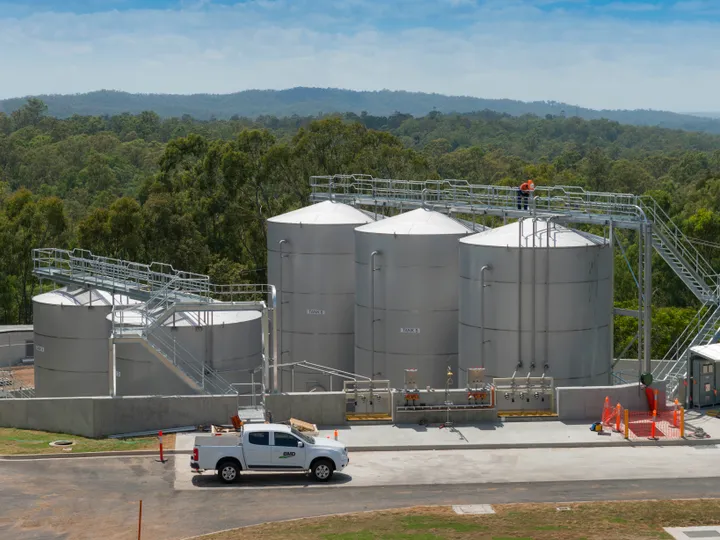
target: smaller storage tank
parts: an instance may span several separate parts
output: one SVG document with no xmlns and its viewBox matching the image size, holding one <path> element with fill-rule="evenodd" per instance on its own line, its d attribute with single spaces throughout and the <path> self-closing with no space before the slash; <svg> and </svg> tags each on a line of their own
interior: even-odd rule
<svg viewBox="0 0 720 540">
<path fill-rule="evenodd" d="M 66 287 L 34 296 L 33 303 L 35 358 L 35 385 L 37 397 L 103 396 L 109 394 L 109 340 L 111 336 L 111 323 L 107 318 L 114 305 L 129 305 L 136 303 L 125 296 L 102 291 Z"/>
<path fill-rule="evenodd" d="M 505 226 L 463 238 L 460 242 L 460 301 L 459 330 L 461 375 L 467 368 L 484 367 L 487 379 L 516 376 L 552 377 L 556 386 L 609 385 L 611 366 L 612 283 L 613 261 L 611 246 L 604 238 L 567 228 L 547 220 L 528 218 Z"/>
<path fill-rule="evenodd" d="M 251 392 L 250 381 L 261 382 L 263 374 L 251 372 L 262 365 L 262 314 L 257 311 L 229 311 L 225 312 L 179 312 L 150 333 L 149 341 L 154 344 L 170 358 L 175 354 L 181 362 L 192 361 L 206 365 L 216 371 L 229 383 L 245 383 L 234 387 L 242 394 Z M 118 395 L 171 395 L 189 393 L 191 389 L 139 343 L 119 343 L 116 347 L 116 365 L 120 375 L 117 381 Z M 125 314 L 124 320 L 128 325 L 140 321 L 140 314 L 129 309 Z M 256 392 L 261 390 L 257 385 Z"/>
<path fill-rule="evenodd" d="M 354 228 L 373 221 L 371 214 L 341 203 L 326 201 L 268 219 L 268 280 L 277 287 L 278 313 L 278 340 L 281 364 L 290 364 L 304 361 L 348 372 L 353 372 L 355 281 L 355 243 Z M 293 381 L 295 391 L 329 390 L 329 378 L 321 373 L 299 368 L 292 374 L 289 368 L 280 369 L 280 389 L 290 392 Z M 341 383 L 336 379 L 335 391 Z"/>
<path fill-rule="evenodd" d="M 406 369 L 417 368 L 418 385 L 445 388 L 448 365 L 453 371 L 453 388 L 457 385 L 457 372 L 458 337 L 457 333 L 458 307 L 457 273 L 458 269 L 458 240 L 470 232 L 467 227 L 442 214 L 424 209 L 412 211 L 356 228 L 356 308 L 355 373 L 380 379 L 389 379 L 393 387 L 402 388 Z"/>
</svg>

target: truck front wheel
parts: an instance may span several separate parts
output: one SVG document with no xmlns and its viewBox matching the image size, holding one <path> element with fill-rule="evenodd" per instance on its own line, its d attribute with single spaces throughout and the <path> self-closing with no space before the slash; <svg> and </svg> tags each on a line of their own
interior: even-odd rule
<svg viewBox="0 0 720 540">
<path fill-rule="evenodd" d="M 236 482 L 239 478 L 240 473 L 240 469 L 238 465 L 231 461 L 224 461 L 219 464 L 217 470 L 218 477 L 226 484 L 230 484 Z"/>
<path fill-rule="evenodd" d="M 311 472 L 312 476 L 316 481 L 323 482 L 327 482 L 332 476 L 334 471 L 334 467 L 333 463 L 329 460 L 325 459 L 319 459 L 312 464 L 311 468 Z"/>
</svg>

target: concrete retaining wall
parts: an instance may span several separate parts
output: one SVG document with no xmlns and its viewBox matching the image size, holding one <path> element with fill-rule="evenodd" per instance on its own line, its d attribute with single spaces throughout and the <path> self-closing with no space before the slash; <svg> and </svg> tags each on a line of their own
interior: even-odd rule
<svg viewBox="0 0 720 540">
<path fill-rule="evenodd" d="M 344 392 L 326 392 L 322 393 L 310 392 L 300 392 L 298 393 L 291 393 L 271 394 L 266 397 L 266 406 L 271 414 L 274 422 L 281 422 L 294 418 L 318 425 L 328 426 L 343 425 L 347 423 L 346 416 L 346 400 Z"/>
<path fill-rule="evenodd" d="M 0 427 L 11 427 L 65 433 L 88 437 L 100 437 L 109 435 L 140 431 L 156 430 L 195 425 L 220 424 L 229 424 L 231 417 L 237 413 L 237 400 L 235 396 L 141 396 L 137 397 L 99 397 L 8 399 L 0 400 Z M 241 400 L 240 405 L 248 405 Z"/>
<path fill-rule="evenodd" d="M 648 411 L 649 407 L 644 388 L 637 383 L 623 385 L 591 387 L 562 387 L 556 388 L 556 407 L 559 420 L 591 420 L 600 421 L 606 396 L 610 398 L 610 403 L 613 407 L 619 402 L 623 408 L 633 411 Z M 665 383 L 661 382 L 652 385 L 659 390 L 658 399 L 662 411 L 666 400 Z"/>
<path fill-rule="evenodd" d="M 0 327 L 0 367 L 12 366 L 17 364 L 27 357 L 33 357 L 33 351 L 28 351 L 28 343 L 32 344 L 34 337 L 32 326 L 19 326 L 17 327 Z"/>
</svg>

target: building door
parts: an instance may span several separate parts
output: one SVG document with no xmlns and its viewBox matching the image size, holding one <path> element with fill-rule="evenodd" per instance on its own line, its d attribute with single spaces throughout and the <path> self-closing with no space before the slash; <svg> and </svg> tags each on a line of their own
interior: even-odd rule
<svg viewBox="0 0 720 540">
<path fill-rule="evenodd" d="M 715 363 L 704 359 L 695 359 L 693 369 L 694 374 L 693 395 L 693 402 L 695 406 L 702 407 L 711 406 L 715 404 L 717 400 L 716 398 Z"/>
</svg>

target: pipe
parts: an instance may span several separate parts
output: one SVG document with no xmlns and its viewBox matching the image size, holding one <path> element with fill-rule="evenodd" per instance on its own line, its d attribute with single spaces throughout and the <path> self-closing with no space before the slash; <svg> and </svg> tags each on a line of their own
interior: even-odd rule
<svg viewBox="0 0 720 540">
<path fill-rule="evenodd" d="M 283 293 L 284 289 L 283 278 L 283 252 L 282 250 L 283 244 L 288 243 L 287 239 L 283 239 L 278 242 L 279 243 L 280 257 L 280 264 L 279 303 L 279 309 L 282 310 L 282 304 L 284 295 Z M 279 333 L 279 340 L 278 345 L 280 362 L 282 362 L 282 356 L 283 352 L 282 347 L 282 328 Z M 277 377 L 276 371 L 274 369 L 274 376 Z M 275 323 L 277 320 L 275 317 Z"/>
<path fill-rule="evenodd" d="M 522 270 L 522 218 L 518 220 L 518 299 L 517 312 L 518 310 L 517 325 L 518 326 L 517 333 L 517 340 L 518 344 L 517 351 L 517 368 L 522 367 L 522 288 L 522 283 L 523 279 Z"/>
<path fill-rule="evenodd" d="M 549 307 L 550 289 L 550 240 L 552 217 L 546 221 L 546 264 L 545 297 L 545 325 L 544 348 L 544 366 L 543 375 L 549 367 L 549 323 L 550 311 Z"/>
<path fill-rule="evenodd" d="M 110 397 L 116 397 L 117 388 L 116 367 L 116 353 L 114 341 L 114 337 L 109 337 L 109 393 Z"/>
<path fill-rule="evenodd" d="M 644 296 L 644 300 L 645 304 L 644 309 L 644 350 L 645 372 L 649 374 L 652 370 L 651 359 L 651 318 L 652 312 L 651 308 L 652 288 L 652 223 L 646 223 L 645 228 L 645 235 L 644 242 L 645 250 L 644 273 L 645 271 L 644 282 L 645 287 Z"/>
<path fill-rule="evenodd" d="M 374 342 L 375 334 L 374 330 L 375 316 L 375 289 L 374 282 L 375 262 L 375 257 L 381 253 L 378 250 L 371 252 L 370 257 L 370 311 L 371 327 L 370 325 L 371 343 L 371 381 L 375 376 L 375 359 Z"/>
<path fill-rule="evenodd" d="M 485 272 L 492 269 L 492 265 L 484 265 L 480 271 L 480 296 L 481 318 L 480 324 L 481 326 L 481 334 L 480 363 L 481 367 L 485 368 L 485 357 L 484 353 L 485 339 L 484 313 L 485 309 L 484 297 L 485 279 Z"/>
<path fill-rule="evenodd" d="M 530 372 L 535 369 L 536 362 L 536 353 L 535 349 L 536 345 L 536 248 L 537 222 L 537 218 L 533 216 L 533 240 L 532 263 L 532 287 L 531 310 L 531 361 Z"/>
<path fill-rule="evenodd" d="M 609 226 L 609 233 L 612 267 L 611 265 L 610 287 L 611 291 L 609 296 L 610 300 L 610 310 L 611 322 L 609 330 L 609 335 L 610 347 L 609 349 L 611 357 L 611 365 L 614 365 L 614 234 L 614 223 L 611 218 Z"/>
<path fill-rule="evenodd" d="M 642 375 L 643 361 L 643 350 L 642 343 L 643 339 L 642 326 L 643 316 L 642 318 L 643 302 L 643 290 L 641 282 L 643 269 L 643 251 L 642 247 L 643 233 L 643 226 L 641 222 L 638 228 L 638 293 L 638 352 L 638 376 Z"/>
<path fill-rule="evenodd" d="M 277 315 L 278 306 L 277 299 L 277 288 L 273 285 L 269 285 L 270 303 L 272 310 L 272 319 L 270 322 L 270 328 L 268 332 L 270 344 L 268 344 L 268 348 L 272 346 L 270 353 L 272 355 L 273 369 L 273 386 L 276 391 L 278 388 L 278 346 Z M 266 357 L 263 364 L 267 373 L 265 382 L 266 388 L 269 388 L 269 380 L 266 379 L 269 375 L 269 369 L 267 365 L 267 359 Z"/>
</svg>

